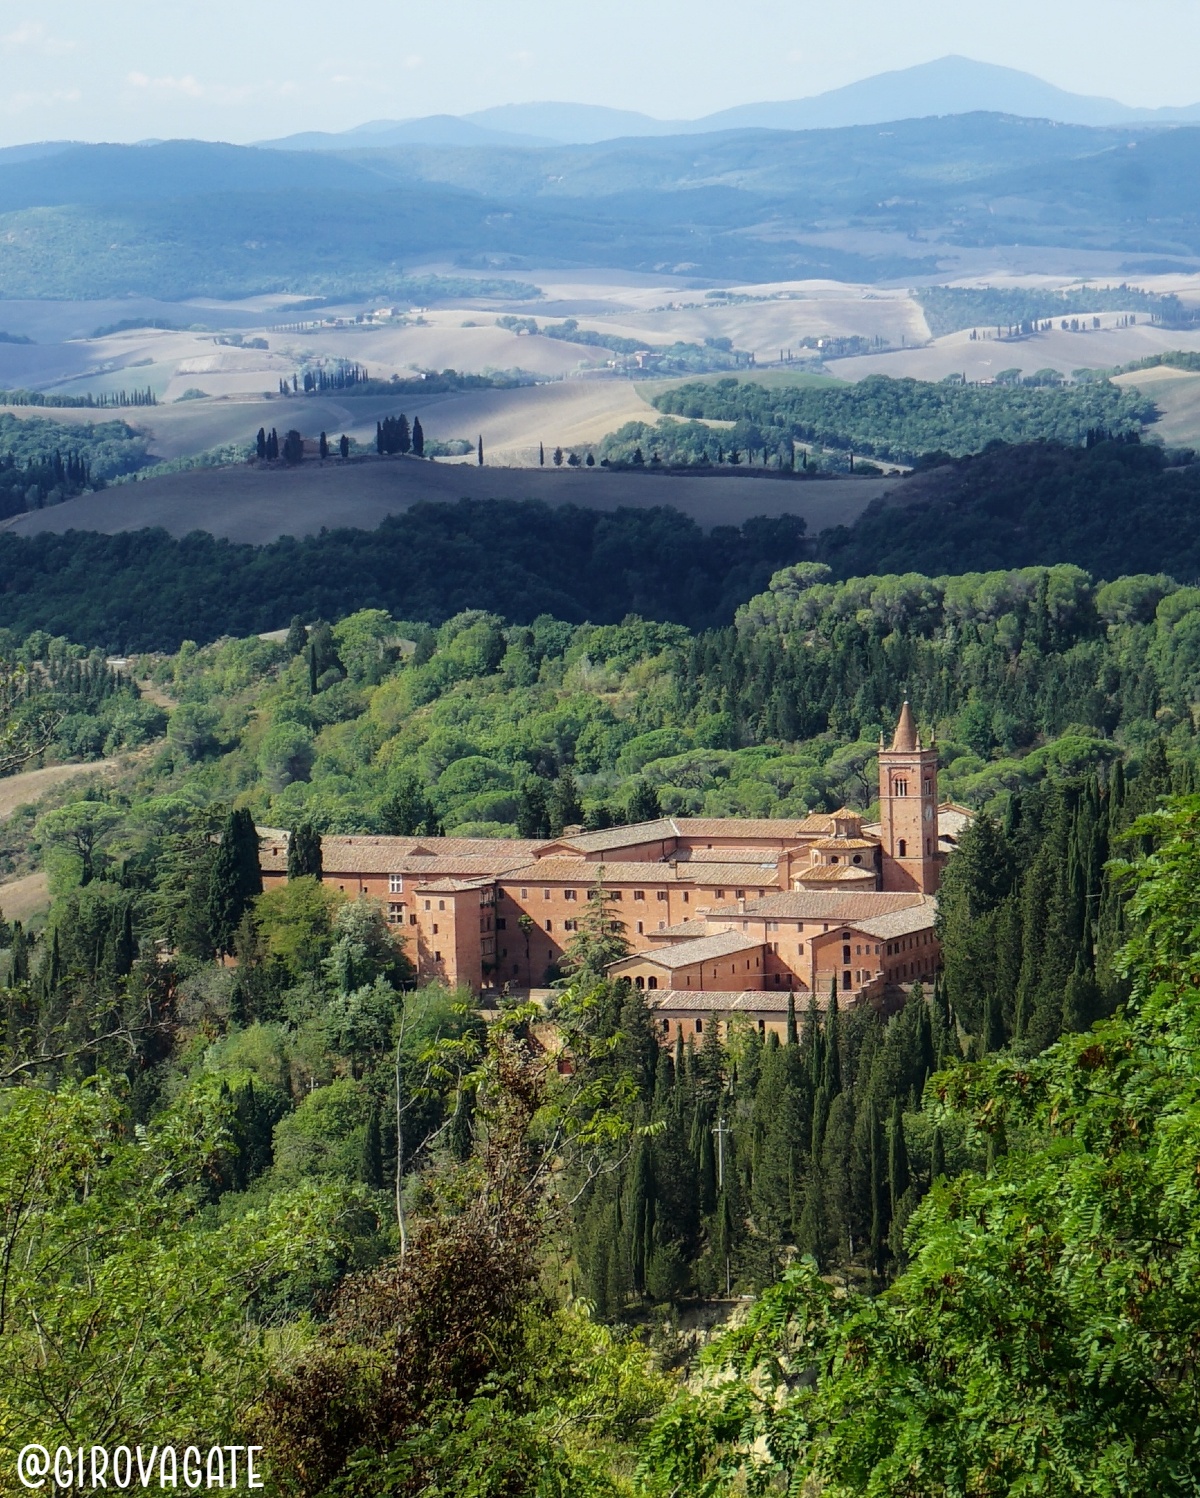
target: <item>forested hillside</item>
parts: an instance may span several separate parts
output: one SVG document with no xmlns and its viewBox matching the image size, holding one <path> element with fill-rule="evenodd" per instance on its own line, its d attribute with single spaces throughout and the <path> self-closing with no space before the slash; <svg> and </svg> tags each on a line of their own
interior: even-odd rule
<svg viewBox="0 0 1200 1498">
<path fill-rule="evenodd" d="M 1083 443 L 1089 432 L 1131 434 L 1155 418 L 1154 403 L 1140 392 L 1097 381 L 1061 389 L 932 383 L 874 375 L 851 385 L 815 382 L 775 387 L 729 376 L 712 383 L 687 383 L 670 388 L 653 400 L 658 409 L 674 416 L 741 424 L 746 431 L 723 437 L 727 445 L 773 450 L 787 438 L 909 464 L 925 454 L 942 453 L 958 456 L 980 452 L 991 443 L 1026 443 L 1044 439 L 1069 445 Z M 661 422 L 654 436 L 662 443 L 671 437 L 670 427 Z M 707 440 L 714 448 L 719 434 L 709 433 Z"/>
<path fill-rule="evenodd" d="M 107 788 L 68 791 L 15 825 L 18 867 L 46 866 L 54 902 L 44 927 L 5 926 L 0 1177 L 9 1277 L 2 1431 L 113 1415 L 127 1440 L 152 1440 L 166 1417 L 180 1440 L 262 1441 L 276 1494 L 482 1492 L 695 1495 L 737 1492 L 748 1467 L 779 1482 L 817 1473 L 831 1492 L 877 1493 L 903 1450 L 930 1471 L 1042 1471 L 1047 1491 L 1128 1492 L 1128 1470 L 1194 1470 L 1185 1421 L 1196 1181 L 1185 1139 L 1195 1081 L 1163 1036 L 1187 1019 L 1199 802 L 1155 823 L 1138 820 L 1196 779 L 1200 592 L 1155 574 L 1101 585 L 1070 566 L 933 579 L 915 575 L 838 580 L 809 561 L 785 568 L 720 631 L 641 621 L 582 626 L 544 615 L 526 626 L 475 610 L 435 627 L 373 611 L 290 629 L 287 641 L 229 640 L 135 663 L 168 705 L 166 734 Z M 413 988 L 402 936 L 377 909 L 312 879 L 322 831 L 530 835 L 667 811 L 786 816 L 848 803 L 871 811 L 877 745 L 906 695 L 939 744 L 943 791 L 981 810 L 946 872 L 939 919 L 946 972 L 888 1022 L 869 1010 L 795 1013 L 782 1044 L 741 1028 L 662 1051 L 638 992 L 602 977 L 623 933 L 597 902 L 581 918 L 551 1015 L 515 1008 L 486 1029 L 471 994 Z M 6 634 L 2 654 L 80 724 L 160 714 L 78 647 Z M 698 1297 L 764 1296 L 709 1352 L 702 1382 L 677 1320 Z M 290 881 L 262 894 L 254 822 L 301 829 Z M 1009 1357 L 1025 1306 L 1043 1316 L 1053 1359 Z M 1141 1310 L 1122 1283 L 1148 1266 L 1163 1294 Z M 1137 893 L 1108 860 L 1153 852 Z M 1146 1409 L 1145 1377 L 1168 1367 L 1161 1405 Z M 877 1402 L 871 1429 L 835 1413 Z M 963 1378 L 980 1381 L 972 1413 L 960 1402 Z M 1098 1368 L 1096 1338 L 1122 1349 Z M 1109 1184 L 1128 1171 L 1136 1200 Z M 762 1434 L 752 1457 L 736 1431 Z"/>
</svg>

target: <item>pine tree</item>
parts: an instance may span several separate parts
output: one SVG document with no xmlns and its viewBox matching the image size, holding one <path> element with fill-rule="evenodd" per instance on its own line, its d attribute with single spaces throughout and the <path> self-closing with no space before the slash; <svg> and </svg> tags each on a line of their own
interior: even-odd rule
<svg viewBox="0 0 1200 1498">
<path fill-rule="evenodd" d="M 311 822 L 302 822 L 296 826 L 289 837 L 287 853 L 287 876 L 289 880 L 305 877 L 321 879 L 323 872 L 321 837 Z"/>
</svg>

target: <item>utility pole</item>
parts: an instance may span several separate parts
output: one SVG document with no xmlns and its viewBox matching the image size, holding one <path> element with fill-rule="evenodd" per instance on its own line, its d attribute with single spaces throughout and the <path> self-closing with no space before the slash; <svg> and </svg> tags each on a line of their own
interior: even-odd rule
<svg viewBox="0 0 1200 1498">
<path fill-rule="evenodd" d="M 726 1126 L 723 1111 L 719 1113 L 718 1122 L 712 1132 L 716 1135 L 718 1147 L 718 1186 L 723 1212 L 726 1205 L 724 1197 L 724 1137 L 732 1131 Z M 725 1262 L 726 1297 L 728 1299 L 731 1293 L 731 1267 L 728 1238 L 726 1239 Z"/>
</svg>

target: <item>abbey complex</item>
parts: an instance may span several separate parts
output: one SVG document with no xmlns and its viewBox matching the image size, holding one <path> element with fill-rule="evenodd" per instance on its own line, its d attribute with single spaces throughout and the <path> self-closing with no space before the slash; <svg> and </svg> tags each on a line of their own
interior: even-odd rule
<svg viewBox="0 0 1200 1498">
<path fill-rule="evenodd" d="M 738 1012 L 763 1031 L 783 1032 L 790 1002 L 801 1009 L 813 995 L 822 1008 L 835 986 L 841 1003 L 897 1008 L 908 986 L 934 976 L 940 961 L 934 929 L 939 872 L 971 812 L 938 799 L 936 746 L 923 744 L 906 703 L 889 747 L 881 740 L 879 756 L 879 823 L 867 824 L 850 809 L 793 820 L 674 817 L 593 832 L 572 829 L 549 841 L 443 837 L 329 836 L 323 840 L 323 879 L 348 894 L 379 898 L 392 924 L 403 926 L 421 979 L 468 986 L 477 992 L 536 988 L 552 974 L 577 928 L 586 901 L 602 892 L 631 949 L 610 971 L 650 993 L 663 1039 L 696 1034 Z M 266 885 L 286 878 L 286 833 L 266 837 L 261 856 Z"/>
</svg>

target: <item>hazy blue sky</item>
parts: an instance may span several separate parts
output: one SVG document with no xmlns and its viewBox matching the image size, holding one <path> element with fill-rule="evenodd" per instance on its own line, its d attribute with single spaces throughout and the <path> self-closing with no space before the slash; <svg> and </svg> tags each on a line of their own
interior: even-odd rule
<svg viewBox="0 0 1200 1498">
<path fill-rule="evenodd" d="M 550 99 L 603 103 L 667 117 L 691 117 L 740 102 L 801 97 L 874 73 L 955 52 L 1032 71 L 1061 86 L 1148 106 L 1200 102 L 1200 0 L 836 0 L 420 0 L 354 0 L 347 5 L 315 0 L 0 0 L 0 144 L 63 137 L 118 140 L 189 135 L 245 141 L 307 128 L 340 129 L 373 118 L 464 112 L 500 103 Z"/>
</svg>

